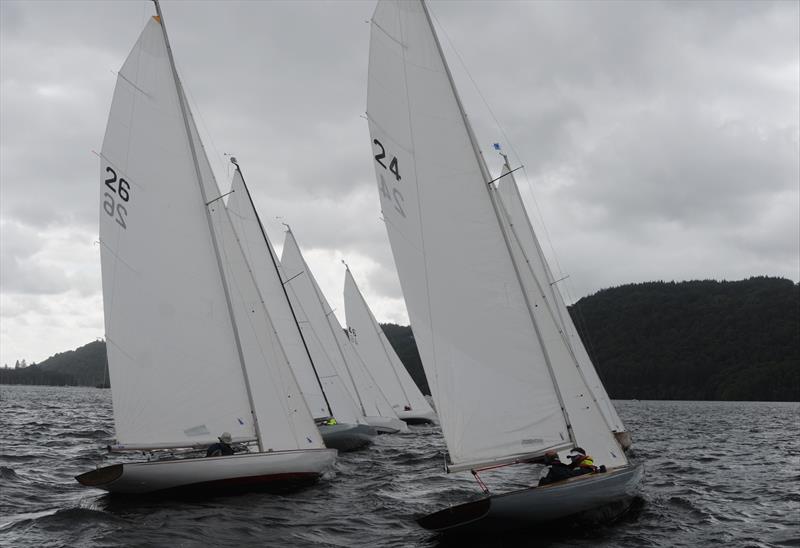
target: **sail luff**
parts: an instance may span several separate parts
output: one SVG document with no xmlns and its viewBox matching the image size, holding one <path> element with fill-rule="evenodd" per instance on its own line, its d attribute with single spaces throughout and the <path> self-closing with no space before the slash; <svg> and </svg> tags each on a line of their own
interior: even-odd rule
<svg viewBox="0 0 800 548">
<path fill-rule="evenodd" d="M 214 251 L 226 301 L 227 308 L 231 323 L 249 403 L 255 431 L 258 441 L 259 452 L 264 449 L 252 394 L 252 389 L 246 367 L 237 323 L 231 301 L 229 289 L 221 259 L 217 240 L 211 216 L 207 208 L 205 208 L 208 228 Z M 158 0 L 154 0 L 157 13 L 164 38 L 170 66 L 177 91 L 182 117 L 201 196 L 204 203 L 208 205 L 208 199 L 202 181 L 201 171 L 194 142 L 189 123 L 188 110 L 182 85 L 178 75 L 161 8 Z"/>
<path fill-rule="evenodd" d="M 420 0 L 427 21 L 443 65 L 460 113 L 485 183 L 485 188 L 490 201 L 518 282 L 521 289 L 533 328 L 540 343 L 551 381 L 556 394 L 567 426 L 568 434 L 572 442 L 576 443 L 574 433 L 562 394 L 557 382 L 550 356 L 547 347 L 544 343 L 542 335 L 536 322 L 532 307 L 521 276 L 519 266 L 514 258 L 506 229 L 501 220 L 501 215 L 490 185 L 491 177 L 471 125 L 468 119 L 436 31 L 425 0 Z"/>
<path fill-rule="evenodd" d="M 306 354 L 328 410 L 329 415 L 333 417 L 333 412 L 324 389 L 306 341 L 299 324 L 294 308 L 291 303 L 285 284 L 282 279 L 280 270 L 278 266 L 278 262 L 271 244 L 267 236 L 259 215 L 254 203 L 250 192 L 242 173 L 240 166 L 232 159 L 238 173 L 242 181 L 242 185 L 246 192 L 247 198 L 254 214 L 270 258 L 276 274 L 281 283 L 281 287 L 283 291 L 289 309 L 303 345 Z"/>
</svg>

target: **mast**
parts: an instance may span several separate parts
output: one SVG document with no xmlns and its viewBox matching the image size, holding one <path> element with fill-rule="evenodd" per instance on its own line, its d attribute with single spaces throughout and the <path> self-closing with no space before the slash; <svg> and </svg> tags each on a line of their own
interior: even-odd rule
<svg viewBox="0 0 800 548">
<path fill-rule="evenodd" d="M 246 367 L 238 328 L 230 296 L 227 279 L 223 267 L 216 235 L 207 205 L 209 201 L 202 183 L 202 177 L 197 154 L 188 119 L 188 108 L 182 86 L 176 68 L 173 54 L 164 22 L 159 0 L 153 0 L 163 34 L 173 77 L 178 93 L 178 98 L 182 116 L 200 193 L 204 206 L 209 231 L 222 284 L 240 363 L 253 421 L 259 452 L 264 452 L 263 441 L 261 437 L 251 387 Z"/>
<path fill-rule="evenodd" d="M 383 340 L 381 337 L 382 333 L 378 330 L 381 328 L 377 325 L 377 320 L 370 322 L 380 342 L 392 370 L 404 396 L 407 404 L 410 408 L 411 404 L 410 399 L 390 357 L 386 348 Z M 367 304 L 358 286 L 353 279 L 353 284 L 357 291 L 360 298 L 369 312 L 370 320 L 373 320 L 372 313 Z M 346 262 L 344 262 L 347 272 L 352 279 L 353 277 Z"/>
<path fill-rule="evenodd" d="M 231 160 L 240 176 L 249 201 L 253 210 L 272 263 L 276 273 L 293 318 L 294 323 L 297 327 L 304 348 L 321 391 L 330 416 L 334 416 L 331 407 L 307 345 L 285 286 L 282 280 L 276 257 L 274 256 L 272 247 L 267 236 L 259 215 L 252 198 L 240 167 L 236 160 L 232 156 Z"/>
<path fill-rule="evenodd" d="M 303 262 L 304 269 L 308 276 L 311 282 L 327 323 L 335 342 L 343 363 L 353 386 L 363 416 L 366 416 L 366 411 L 357 386 L 351 372 L 346 358 L 339 342 L 339 339 L 335 330 L 331 323 L 329 315 L 334 313 L 332 309 L 329 313 L 325 313 L 324 305 L 320 296 L 319 289 L 307 264 L 304 257 L 301 252 L 300 256 Z M 290 227 L 287 225 L 287 231 L 295 241 L 296 245 L 296 241 Z"/>
<path fill-rule="evenodd" d="M 495 198 L 492 193 L 490 186 L 491 177 L 471 125 L 465 111 L 434 26 L 425 0 L 420 0 L 426 19 L 430 27 L 436 46 L 444 67 L 455 99 L 481 172 L 489 198 L 513 267 L 517 281 L 521 289 L 529 316 L 544 356 L 549 375 L 558 399 L 561 410 L 565 420 L 570 440 L 573 444 L 577 444 L 561 391 L 557 383 L 551 360 L 535 318 L 530 301 L 524 286 L 518 265 L 514 259 L 508 235 L 503 225 Z"/>
</svg>

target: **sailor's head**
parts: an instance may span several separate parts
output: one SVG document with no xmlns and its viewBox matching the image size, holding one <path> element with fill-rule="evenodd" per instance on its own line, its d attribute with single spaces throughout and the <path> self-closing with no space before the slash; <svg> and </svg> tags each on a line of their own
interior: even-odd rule
<svg viewBox="0 0 800 548">
<path fill-rule="evenodd" d="M 586 453 L 584 449 L 580 447 L 574 447 L 570 452 L 568 456 L 571 460 L 574 460 L 582 458 L 586 456 Z"/>
<path fill-rule="evenodd" d="M 228 432 L 223 432 L 218 438 L 219 441 L 228 444 L 230 444 L 232 440 L 232 435 Z"/>
<path fill-rule="evenodd" d="M 545 464 L 551 464 L 557 462 L 559 462 L 559 456 L 557 452 L 555 451 L 547 451 L 544 456 L 544 460 Z"/>
</svg>

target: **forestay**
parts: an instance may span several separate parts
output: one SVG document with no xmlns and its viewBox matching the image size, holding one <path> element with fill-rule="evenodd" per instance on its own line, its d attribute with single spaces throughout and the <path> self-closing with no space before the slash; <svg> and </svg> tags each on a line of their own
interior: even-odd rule
<svg viewBox="0 0 800 548">
<path fill-rule="evenodd" d="M 348 330 L 351 335 L 351 339 L 358 352 L 367 364 L 375 380 L 394 409 L 399 412 L 408 407 L 419 414 L 432 414 L 433 411 L 395 352 L 363 297 L 348 267 L 345 274 L 344 298 Z"/>
<path fill-rule="evenodd" d="M 554 384 L 493 206 L 487 195 L 487 181 L 475 153 L 431 25 L 420 2 L 381 1 L 372 18 L 368 94 L 368 116 L 382 209 L 416 341 L 436 404 L 454 470 L 541 454 L 549 449 L 567 447 L 572 444 Z"/>
<path fill-rule="evenodd" d="M 573 355 L 573 359 L 577 361 L 585 383 L 594 396 L 600 411 L 612 431 L 620 432 L 626 430 L 606 391 L 584 346 L 566 307 L 560 291 L 534 231 L 523 202 L 514 175 L 506 161 L 502 171 L 502 176 L 497 182 L 497 193 L 526 257 L 532 273 L 538 280 L 545 294 L 550 312 L 560 327 Z"/>
<path fill-rule="evenodd" d="M 254 273 L 257 284 L 284 350 L 288 358 L 312 414 L 316 419 L 332 415 L 319 382 L 315 374 L 307 345 L 312 346 L 316 343 L 315 338 L 305 342 L 283 286 L 282 268 L 266 233 L 263 229 L 241 172 L 238 168 L 234 174 L 230 193 L 228 198 L 227 207 L 246 257 Z"/>
<path fill-rule="evenodd" d="M 255 342 L 240 325 L 242 344 L 238 344 L 207 214 L 203 189 L 218 195 L 204 154 L 190 117 L 201 180 L 193 159 L 178 90 L 160 22 L 155 17 L 149 21 L 119 73 L 102 150 L 100 232 L 106 335 L 117 441 L 124 446 L 175 447 L 211 443 L 225 430 L 236 439 L 268 439 L 268 448 L 285 449 L 324 447 L 301 398 L 297 398 L 290 377 L 284 384 L 265 385 L 263 376 L 255 375 L 256 363 L 249 360 L 255 345 L 263 356 L 268 341 Z M 243 289 L 238 299 L 230 299 L 235 311 L 252 298 Z M 225 267 L 243 288 L 247 280 L 236 266 Z M 251 406 L 244 369 L 255 373 L 250 382 L 255 409 Z M 260 431 L 256 426 L 256 415 L 260 417 Z"/>
</svg>

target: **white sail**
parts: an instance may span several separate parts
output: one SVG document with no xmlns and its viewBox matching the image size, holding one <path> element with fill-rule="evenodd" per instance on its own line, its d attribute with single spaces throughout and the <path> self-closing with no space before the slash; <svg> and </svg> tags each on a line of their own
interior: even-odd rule
<svg viewBox="0 0 800 548">
<path fill-rule="evenodd" d="M 343 379 L 353 401 L 363 417 L 373 416 L 397 419 L 396 414 L 367 369 L 360 356 L 350 343 L 327 300 L 319 287 L 302 254 L 292 232 L 288 230 L 284 243 L 282 260 L 287 278 L 300 304 L 306 313 L 312 329 L 321 342 L 324 349 L 339 377 Z"/>
<path fill-rule="evenodd" d="M 331 416 L 333 411 L 329 407 L 314 371 L 310 356 L 311 349 L 307 349 L 307 345 L 312 346 L 316 343 L 315 339 L 304 341 L 295 316 L 290 306 L 283 283 L 282 269 L 271 243 L 262 227 L 246 186 L 238 168 L 234 174 L 231 190 L 228 198 L 227 207 L 246 257 L 254 272 L 259 289 L 289 361 L 313 416 L 319 418 Z"/>
<path fill-rule="evenodd" d="M 342 365 L 340 355 L 332 348 L 330 331 L 327 324 L 319 321 L 318 303 L 306 275 L 307 269 L 298 248 L 288 250 L 290 241 L 295 241 L 288 231 L 280 262 L 291 305 L 296 315 L 304 337 L 309 346 L 312 359 L 335 417 L 340 422 L 355 424 L 366 424 L 363 412 L 354 400 L 347 385 L 347 374 Z M 308 297 L 314 295 L 313 299 Z"/>
<path fill-rule="evenodd" d="M 420 2 L 381 1 L 372 18 L 367 111 L 382 209 L 416 341 L 433 395 L 454 470 L 531 456 L 572 445 L 564 413 L 506 244 L 500 223 L 491 203 L 482 166 L 474 150 L 431 25 Z"/>
<path fill-rule="evenodd" d="M 373 376 L 394 409 L 399 413 L 405 411 L 413 411 L 419 414 L 433 416 L 433 411 L 395 352 L 373 315 L 348 268 L 345 273 L 344 298 L 348 330 L 350 337 L 358 352 L 367 364 Z"/>
<path fill-rule="evenodd" d="M 515 177 L 506 160 L 502 172 L 502 176 L 497 182 L 497 191 L 506 212 L 529 262 L 532 274 L 540 280 L 552 314 L 562 330 L 582 373 L 584 381 L 593 394 L 601 412 L 612 431 L 619 432 L 626 430 L 608 395 L 583 344 L 567 309 L 557 283 L 547 262 L 524 206 Z"/>
<path fill-rule="evenodd" d="M 155 17 L 149 21 L 119 73 L 102 150 L 100 235 L 107 347 L 117 441 L 122 445 L 174 447 L 214 442 L 221 432 L 230 431 L 235 439 L 257 439 L 271 450 L 324 447 L 292 380 L 262 360 L 265 353 L 280 354 L 270 341 L 248 334 L 255 325 L 269 324 L 265 311 L 250 322 L 240 321 L 245 314 L 243 305 L 252 303 L 254 284 L 242 262 L 235 255 L 236 246 L 229 244 L 231 262 L 220 267 L 203 194 L 216 188 L 191 117 L 185 120 L 161 24 Z M 228 301 L 223 270 L 239 293 Z M 186 123 L 190 128 L 197 158 L 193 157 Z M 214 221 L 215 230 L 228 230 Z M 253 358 L 256 353 L 263 357 L 257 364 Z"/>
<path fill-rule="evenodd" d="M 549 283 L 535 274 L 545 275 L 545 266 L 538 255 L 529 255 L 523 245 L 523 231 L 518 229 L 518 224 L 513 223 L 502 201 L 498 200 L 500 219 L 509 237 L 509 251 L 519 269 L 521 286 L 525 289 L 539 337 L 544 345 L 567 415 L 571 422 L 575 442 L 595 458 L 598 463 L 611 467 L 627 464 L 625 455 L 615 438 L 601 411 L 600 406 L 593 393 L 588 387 L 580 367 L 558 320 Z"/>
</svg>

